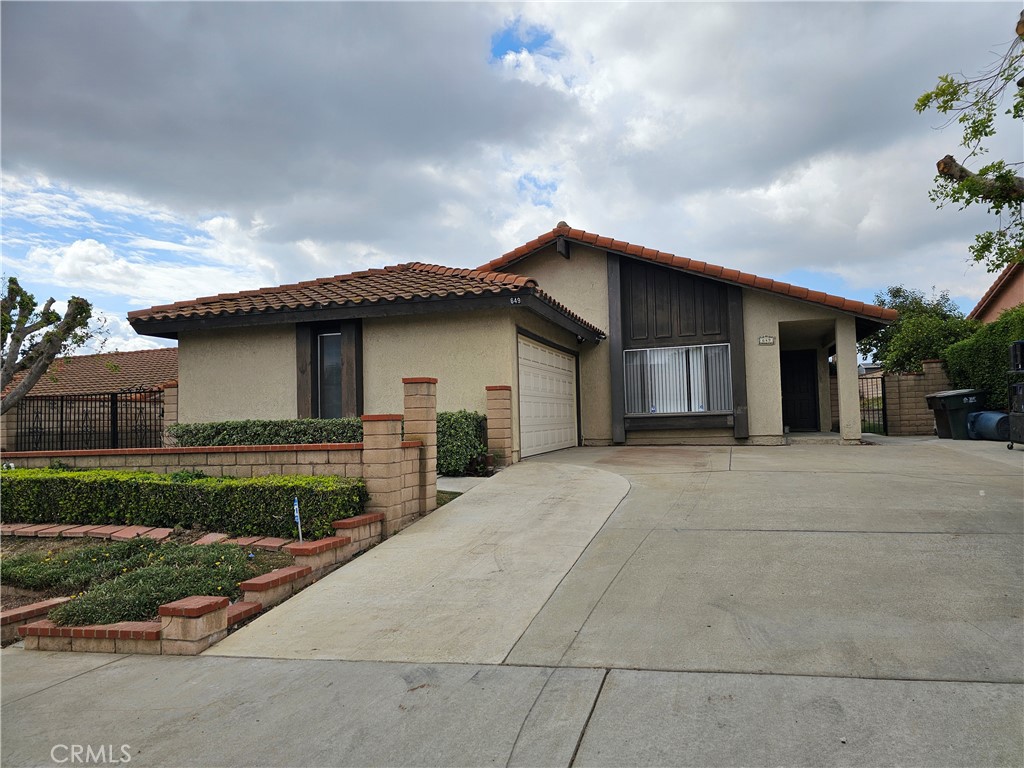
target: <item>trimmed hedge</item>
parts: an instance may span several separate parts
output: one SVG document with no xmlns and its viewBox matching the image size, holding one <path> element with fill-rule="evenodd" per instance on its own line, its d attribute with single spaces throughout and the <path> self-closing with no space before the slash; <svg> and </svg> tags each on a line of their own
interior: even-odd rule
<svg viewBox="0 0 1024 768">
<path fill-rule="evenodd" d="M 478 413 L 462 410 L 455 412 L 442 412 L 437 414 L 437 472 L 442 475 L 452 476 L 481 475 L 486 472 L 486 417 Z"/>
<path fill-rule="evenodd" d="M 261 445 L 296 445 L 320 443 L 358 443 L 363 441 L 362 422 L 357 418 L 334 419 L 253 420 L 184 424 L 175 424 L 168 428 L 168 434 L 182 447 Z M 437 441 L 438 459 L 437 470 L 440 474 L 452 476 L 481 475 L 486 473 L 486 417 L 477 413 L 462 410 L 455 412 L 441 412 L 437 414 Z"/>
<path fill-rule="evenodd" d="M 333 535 L 332 521 L 361 514 L 368 496 L 363 479 L 328 476 L 269 476 L 254 478 L 206 478 L 184 479 L 155 473 L 97 470 L 67 472 L 48 469 L 16 469 L 3 472 L 0 482 L 4 522 L 72 524 L 115 524 L 189 528 L 227 532 L 235 536 L 254 535 L 294 538 L 297 532 L 293 514 L 293 498 L 299 498 L 303 535 L 312 539 Z"/>
<path fill-rule="evenodd" d="M 179 424 L 168 427 L 168 434 L 182 447 L 257 445 L 276 445 L 338 443 L 360 443 L 364 437 L 360 418 L 349 418 L 332 419 L 253 420 Z"/>
<path fill-rule="evenodd" d="M 1024 339 L 1024 304 L 1005 311 L 993 322 L 983 326 L 969 338 L 947 347 L 942 356 L 953 388 L 971 388 L 988 390 L 988 397 L 986 403 L 989 409 L 1004 410 L 1008 408 L 1008 373 L 1010 365 L 1010 343 Z"/>
</svg>

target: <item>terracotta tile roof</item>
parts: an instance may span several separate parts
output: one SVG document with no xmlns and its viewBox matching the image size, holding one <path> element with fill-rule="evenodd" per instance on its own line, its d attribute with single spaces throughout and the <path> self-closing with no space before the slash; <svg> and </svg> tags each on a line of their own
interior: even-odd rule
<svg viewBox="0 0 1024 768">
<path fill-rule="evenodd" d="M 161 348 L 150 350 L 119 352 L 65 357 L 55 360 L 29 393 L 30 396 L 47 395 L 86 394 L 116 392 L 123 389 L 154 388 L 175 384 L 178 376 L 178 348 Z M 22 377 L 18 375 L 7 389 L 14 387 Z"/>
<path fill-rule="evenodd" d="M 481 266 L 480 270 L 500 270 L 554 243 L 560 238 L 605 250 L 614 251 L 632 257 L 662 264 L 707 277 L 742 286 L 778 294 L 790 298 L 823 305 L 838 310 L 885 322 L 895 321 L 899 314 L 894 310 L 844 298 L 735 270 L 610 238 L 572 228 L 561 221 L 553 230 Z"/>
<path fill-rule="evenodd" d="M 1003 289 L 1009 286 L 1017 273 L 1024 270 L 1024 263 L 1013 263 L 1006 266 L 968 315 L 968 318 L 975 319 L 979 317 L 993 300 L 998 296 Z M 1024 295 L 1020 298 L 1024 301 Z"/>
<path fill-rule="evenodd" d="M 453 268 L 416 262 L 280 286 L 200 298 L 128 312 L 128 320 L 133 323 L 262 314 L 409 302 L 422 300 L 492 295 L 513 295 L 519 293 L 534 295 L 561 313 L 600 336 L 605 335 L 602 330 L 574 313 L 539 288 L 536 281 L 529 277 L 501 272 Z"/>
</svg>

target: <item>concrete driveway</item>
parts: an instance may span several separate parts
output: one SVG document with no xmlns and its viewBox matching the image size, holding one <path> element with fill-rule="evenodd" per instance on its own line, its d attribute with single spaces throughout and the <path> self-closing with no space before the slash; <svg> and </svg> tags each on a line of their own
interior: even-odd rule
<svg viewBox="0 0 1024 768">
<path fill-rule="evenodd" d="M 50 654 L 3 651 L 3 765 L 49 764 L 46 750 L 63 738 L 131 739 L 145 748 L 134 763 L 160 765 L 896 765 L 1019 765 L 1024 763 L 1024 452 L 995 443 L 899 439 L 874 446 L 793 446 L 782 448 L 580 448 L 530 460 L 501 473 L 256 621 L 195 660 L 75 655 L 43 674 Z M 187 735 L 190 722 L 211 737 L 199 742 Z M 130 702 L 109 699 L 112 690 L 131 692 Z M 161 683 L 176 693 L 160 706 Z"/>
</svg>

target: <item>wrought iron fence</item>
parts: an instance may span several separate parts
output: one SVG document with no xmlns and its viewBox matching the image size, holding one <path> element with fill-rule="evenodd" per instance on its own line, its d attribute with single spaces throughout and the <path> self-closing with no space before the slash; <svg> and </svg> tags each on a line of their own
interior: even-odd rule
<svg viewBox="0 0 1024 768">
<path fill-rule="evenodd" d="M 887 434 L 886 408 L 884 378 L 880 376 L 859 377 L 859 393 L 861 424 L 861 431 L 866 433 Z"/>
<path fill-rule="evenodd" d="M 107 393 L 25 397 L 17 406 L 15 450 L 24 451 L 76 450 L 161 447 L 162 443 L 163 419 L 163 390 L 138 389 Z"/>
</svg>

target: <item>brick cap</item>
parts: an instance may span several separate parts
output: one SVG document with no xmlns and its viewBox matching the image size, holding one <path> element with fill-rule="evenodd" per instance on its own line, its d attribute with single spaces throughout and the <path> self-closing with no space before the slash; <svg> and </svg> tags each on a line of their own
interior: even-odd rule
<svg viewBox="0 0 1024 768">
<path fill-rule="evenodd" d="M 410 377 L 408 378 L 403 378 L 402 380 L 403 384 L 420 383 L 437 384 L 439 379 L 431 377 Z"/>
<path fill-rule="evenodd" d="M 50 609 L 69 601 L 70 597 L 57 597 L 20 607 L 7 610 L 0 612 L 0 625 L 6 625 L 31 618 L 46 615 Z"/>
<path fill-rule="evenodd" d="M 231 603 L 227 597 L 207 596 L 192 596 L 160 606 L 158 611 L 160 616 L 197 618 L 226 607 Z"/>
<path fill-rule="evenodd" d="M 386 518 L 385 513 L 365 513 L 365 514 L 332 522 L 333 529 L 349 529 L 376 522 L 383 522 Z"/>
<path fill-rule="evenodd" d="M 293 543 L 283 546 L 284 551 L 294 556 L 306 556 L 318 554 L 333 549 L 347 545 L 352 541 L 349 537 L 332 536 L 325 539 Z"/>
<path fill-rule="evenodd" d="M 365 415 L 361 416 L 361 422 L 376 421 L 400 421 L 404 418 L 402 414 L 378 414 L 374 415 Z"/>
<path fill-rule="evenodd" d="M 240 583 L 240 588 L 244 591 L 266 591 L 278 586 L 298 580 L 312 573 L 312 568 L 308 566 L 287 566 Z"/>
<path fill-rule="evenodd" d="M 511 385 L 495 385 L 493 386 L 486 386 L 485 389 L 487 391 L 511 391 Z"/>
</svg>

